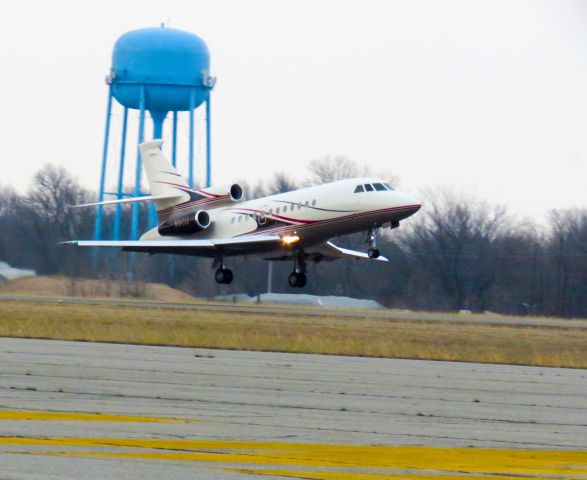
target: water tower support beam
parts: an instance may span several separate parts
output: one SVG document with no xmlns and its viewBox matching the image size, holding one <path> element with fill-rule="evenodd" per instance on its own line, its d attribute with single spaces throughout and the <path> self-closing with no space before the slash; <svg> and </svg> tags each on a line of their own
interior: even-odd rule
<svg viewBox="0 0 587 480">
<path fill-rule="evenodd" d="M 124 107 L 122 134 L 120 153 L 120 160 L 118 180 L 117 191 L 117 199 L 122 199 L 123 195 L 123 186 L 125 162 L 126 143 L 128 119 L 128 108 Z M 121 203 L 116 205 L 113 235 L 114 240 L 120 240 L 120 228 L 122 207 Z"/>
<path fill-rule="evenodd" d="M 108 93 L 107 108 L 104 139 L 101 170 L 99 194 L 99 202 L 103 202 L 104 196 L 105 180 L 107 160 L 109 139 L 113 93 L 111 85 L 109 86 Z M 102 234 L 103 206 L 98 206 L 94 232 L 94 240 L 101 240 Z"/>
<path fill-rule="evenodd" d="M 145 107 L 145 87 L 141 85 L 140 96 L 140 112 L 139 121 L 138 144 L 141 144 L 144 140 Z M 141 181 L 142 165 L 140 151 L 137 146 L 137 157 L 135 179 L 135 185 L 134 196 L 138 198 L 141 194 Z M 131 233 L 131 237 L 134 241 L 138 239 L 139 208 L 139 204 L 134 202 L 132 212 Z"/>
<path fill-rule="evenodd" d="M 211 122 L 210 107 L 210 95 L 209 93 L 206 103 L 206 187 L 211 187 L 211 135 L 210 126 Z"/>
<path fill-rule="evenodd" d="M 190 94 L 189 113 L 189 156 L 188 160 L 189 164 L 189 184 L 190 188 L 194 188 L 194 121 L 195 99 L 195 90 L 193 87 Z"/>
<path fill-rule="evenodd" d="M 173 167 L 176 167 L 177 155 L 177 111 L 173 112 L 172 136 L 172 163 Z"/>
</svg>

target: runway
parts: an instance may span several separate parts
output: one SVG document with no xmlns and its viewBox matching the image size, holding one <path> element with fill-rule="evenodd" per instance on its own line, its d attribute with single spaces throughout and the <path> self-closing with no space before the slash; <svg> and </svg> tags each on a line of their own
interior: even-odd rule
<svg viewBox="0 0 587 480">
<path fill-rule="evenodd" d="M 357 480 L 452 478 L 585 478 L 587 474 L 587 370 L 458 363 L 122 345 L 0 338 L 0 479 L 206 478 L 219 479 L 299 478 Z"/>
</svg>

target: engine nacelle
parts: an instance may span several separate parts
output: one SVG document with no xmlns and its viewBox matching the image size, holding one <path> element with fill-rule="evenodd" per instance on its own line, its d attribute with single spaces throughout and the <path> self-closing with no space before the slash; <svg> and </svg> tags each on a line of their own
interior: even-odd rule
<svg viewBox="0 0 587 480">
<path fill-rule="evenodd" d="M 241 186 L 235 183 L 218 186 L 213 186 L 208 188 L 200 189 L 199 191 L 212 197 L 216 197 L 219 203 L 229 202 L 231 203 L 240 201 L 243 197 L 243 190 Z"/>
<path fill-rule="evenodd" d="M 208 213 L 202 209 L 198 211 L 184 216 L 171 219 L 158 226 L 158 231 L 160 235 L 165 236 L 188 235 L 204 230 L 210 226 L 210 217 Z"/>
</svg>

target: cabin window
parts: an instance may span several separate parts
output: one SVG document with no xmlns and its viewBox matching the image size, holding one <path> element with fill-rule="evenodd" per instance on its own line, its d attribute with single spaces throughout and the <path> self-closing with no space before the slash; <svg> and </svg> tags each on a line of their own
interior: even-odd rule
<svg viewBox="0 0 587 480">
<path fill-rule="evenodd" d="M 232 217 L 231 222 L 233 225 L 235 222 L 235 217 Z"/>
<path fill-rule="evenodd" d="M 293 204 L 291 204 L 290 207 L 290 211 L 292 211 L 293 213 L 295 205 Z"/>
<path fill-rule="evenodd" d="M 242 216 L 239 216 L 238 219 L 239 224 L 242 220 Z"/>
<path fill-rule="evenodd" d="M 316 201 L 315 198 L 312 202 L 312 206 L 315 206 L 316 205 Z"/>
<path fill-rule="evenodd" d="M 308 207 L 309 205 L 309 201 L 305 201 L 305 206 Z"/>
<path fill-rule="evenodd" d="M 386 189 L 382 183 L 374 183 L 373 185 L 376 191 L 385 191 Z"/>
<path fill-rule="evenodd" d="M 298 210 L 301 210 L 302 206 L 301 202 L 299 205 L 298 203 Z"/>
<path fill-rule="evenodd" d="M 384 183 L 384 186 L 387 187 L 388 190 L 392 191 L 395 189 L 388 183 Z"/>
<path fill-rule="evenodd" d="M 354 193 L 359 193 L 364 192 L 364 188 L 363 185 L 359 185 L 355 187 Z"/>
<path fill-rule="evenodd" d="M 366 191 L 369 192 L 370 192 L 374 190 L 372 186 L 369 184 L 365 184 L 364 186 Z"/>
<path fill-rule="evenodd" d="M 280 212 L 280 207 L 277 207 L 276 210 L 276 211 L 277 216 Z"/>
</svg>

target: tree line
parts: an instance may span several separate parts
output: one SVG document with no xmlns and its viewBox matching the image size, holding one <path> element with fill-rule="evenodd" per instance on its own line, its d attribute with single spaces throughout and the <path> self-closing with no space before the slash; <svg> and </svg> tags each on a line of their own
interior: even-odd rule
<svg viewBox="0 0 587 480">
<path fill-rule="evenodd" d="M 552 210 L 543 223 L 519 220 L 502 205 L 497 205 L 447 189 L 432 189 L 419 195 L 423 201 L 423 209 L 402 224 L 400 229 L 381 231 L 378 246 L 391 259 L 389 263 L 340 261 L 309 265 L 306 293 L 324 295 L 343 295 L 376 300 L 387 306 L 398 308 L 452 311 L 466 309 L 477 311 L 569 317 L 587 317 L 587 209 Z M 96 194 L 85 189 L 62 167 L 48 165 L 35 174 L 31 187 L 24 195 L 7 186 L 0 186 L 0 260 L 17 267 L 35 269 L 39 274 L 116 279 L 136 279 L 166 283 L 196 296 L 208 297 L 229 293 L 263 294 L 267 288 L 267 263 L 260 258 L 230 259 L 230 266 L 236 276 L 230 287 L 215 285 L 210 259 L 164 255 L 150 256 L 103 250 L 99 253 L 57 245 L 63 240 L 92 238 L 95 216 L 95 209 L 71 209 L 71 205 L 93 201 Z M 369 170 L 344 157 L 328 157 L 310 162 L 308 179 L 300 183 L 283 173 L 277 173 L 269 180 L 245 185 L 245 195 L 252 198 L 290 190 L 306 185 L 368 174 Z M 287 285 L 287 276 L 292 267 L 288 262 L 274 262 L 272 291 L 298 293 Z M 337 245 L 366 251 L 365 235 L 357 234 L 337 239 Z M 104 212 L 105 238 L 110 238 L 115 210 L 106 208 Z M 130 232 L 130 207 L 123 210 L 122 232 Z M 147 207 L 143 206 L 141 231 L 147 230 Z"/>
</svg>

